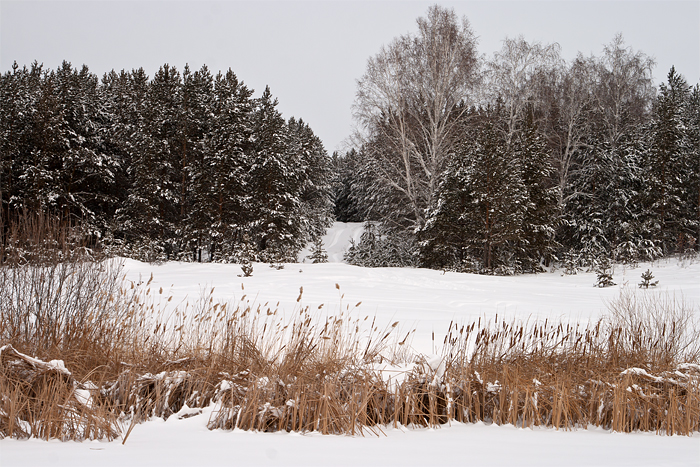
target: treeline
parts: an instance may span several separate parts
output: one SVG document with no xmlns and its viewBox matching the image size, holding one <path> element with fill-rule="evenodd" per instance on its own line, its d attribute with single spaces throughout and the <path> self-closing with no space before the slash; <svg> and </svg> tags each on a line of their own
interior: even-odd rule
<svg viewBox="0 0 700 467">
<path fill-rule="evenodd" d="M 15 66 L 0 78 L 0 191 L 3 233 L 16 215 L 41 212 L 81 225 L 91 240 L 111 253 L 147 260 L 292 261 L 307 243 L 316 240 L 333 221 L 369 221 L 363 240 L 349 249 L 347 262 L 368 266 L 415 266 L 499 274 L 537 271 L 554 262 L 571 271 L 595 266 L 603 259 L 633 262 L 700 250 L 700 86 L 691 87 L 673 68 L 657 89 L 652 81 L 653 60 L 615 37 L 599 56 L 562 60 L 559 47 L 506 38 L 501 49 L 486 60 L 477 53 L 476 38 L 466 18 L 458 19 L 453 11 L 435 6 L 417 21 L 418 32 L 397 38 L 370 59 L 359 82 L 353 112 L 359 129 L 352 139 L 354 149 L 329 159 L 321 142 L 302 120 L 283 119 L 268 88 L 258 98 L 230 71 L 213 76 L 206 67 L 194 72 L 165 65 L 150 79 L 142 69 L 109 73 L 101 78 L 65 63 L 56 70 Z"/>
<path fill-rule="evenodd" d="M 532 44 L 521 38 L 505 40 L 502 49 L 483 62 L 476 52 L 476 40 L 465 18 L 460 22 L 453 11 L 435 6 L 418 23 L 418 33 L 398 38 L 369 60 L 366 73 L 359 82 L 354 111 L 361 130 L 355 135 L 358 148 L 333 159 L 338 174 L 336 216 L 343 221 L 374 220 L 363 240 L 349 250 L 348 261 L 368 265 L 418 265 L 426 267 L 504 274 L 539 270 L 553 262 L 564 263 L 568 270 L 594 266 L 602 258 L 631 262 L 697 251 L 700 244 L 700 86 L 691 87 L 673 68 L 657 91 L 652 82 L 653 59 L 626 46 L 620 35 L 604 48 L 602 56 L 578 57 L 568 64 L 560 57 L 558 45 Z"/>
<path fill-rule="evenodd" d="M 322 234 L 332 221 L 330 161 L 320 140 L 303 120 L 284 119 L 276 108 L 277 101 L 267 88 L 259 98 L 230 70 L 213 76 L 205 66 L 193 73 L 187 65 L 181 72 L 166 64 L 150 79 L 143 69 L 106 73 L 101 80 L 84 66 L 78 70 L 65 61 L 57 70 L 46 70 L 37 63 L 21 68 L 16 64 L 0 78 L 0 193 L 4 229 L 22 213 L 47 213 L 69 223 L 79 223 L 91 240 L 114 253 L 151 261 L 171 259 L 200 260 L 227 261 L 291 261 L 310 240 Z"/>
</svg>

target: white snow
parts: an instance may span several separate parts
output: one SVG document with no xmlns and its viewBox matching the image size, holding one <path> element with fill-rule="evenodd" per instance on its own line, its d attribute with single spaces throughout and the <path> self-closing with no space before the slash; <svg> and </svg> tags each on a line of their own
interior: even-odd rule
<svg viewBox="0 0 700 467">
<path fill-rule="evenodd" d="M 0 441 L 0 463 L 4 466 L 151 466 L 217 466 L 230 465 L 253 466 L 440 466 L 463 465 L 486 466 L 697 466 L 700 461 L 700 437 L 670 437 L 647 433 L 621 434 L 599 429 L 560 431 L 549 429 L 521 429 L 510 426 L 475 424 L 454 424 L 437 429 L 386 428 L 379 436 L 369 433 L 357 437 L 290 433 L 255 433 L 243 431 L 207 430 L 206 425 L 211 409 L 205 409 L 201 415 L 184 418 L 173 416 L 166 421 L 159 419 L 136 426 L 126 444 L 93 441 L 80 443 L 36 440 L 20 441 L 7 439 Z"/>
<path fill-rule="evenodd" d="M 21 355 L 24 360 L 34 366 L 39 366 L 48 370 L 53 370 L 64 374 L 70 376 L 71 374 L 69 370 L 65 366 L 64 362 L 61 360 L 52 360 L 48 362 L 45 362 L 35 358 L 28 355 L 16 352 Z M 1 347 L 0 348 L 0 356 L 3 351 L 11 347 L 12 346 L 6 345 Z M 13 349 L 15 352 L 17 351 Z"/>
<path fill-rule="evenodd" d="M 343 256 L 350 244 L 352 239 L 356 244 L 360 241 L 363 230 L 363 223 L 341 223 L 337 222 L 330 230 L 329 228 L 323 239 L 324 248 L 328 254 L 329 258 L 329 262 L 338 263 L 343 262 Z M 311 253 L 310 246 L 301 251 L 298 256 L 299 262 L 306 263 L 311 261 L 307 258 Z"/>
<path fill-rule="evenodd" d="M 635 293 L 669 293 L 695 305 L 696 313 L 700 302 L 700 263 L 671 260 L 641 264 L 636 269 L 615 266 L 614 279 L 618 286 L 602 289 L 595 287 L 595 272 L 566 276 L 559 272 L 509 277 L 482 276 L 429 270 L 388 268 L 366 269 L 340 263 L 350 238 L 360 241 L 362 224 L 336 224 L 324 238 L 330 264 L 295 263 L 278 270 L 263 264 L 254 264 L 253 277 L 242 278 L 239 265 L 172 263 L 153 265 L 124 259 L 126 279 L 145 282 L 154 274 L 150 289 L 156 293 L 156 302 L 172 310 L 212 289 L 215 300 L 236 301 L 246 294 L 246 301 L 273 306 L 278 302 L 282 316 L 292 316 L 299 305 L 296 300 L 303 286 L 302 305 L 314 309 L 324 304 L 319 313 L 337 315 L 341 308 L 355 317 L 376 316 L 379 327 L 387 327 L 399 320 L 399 339 L 415 328 L 412 347 L 423 359 L 399 368 L 382 364 L 376 368 L 386 378 L 400 378 L 405 371 L 422 371 L 429 375 L 444 370 L 439 351 L 451 322 L 469 324 L 476 320 L 562 320 L 576 324 L 597 320 L 623 288 L 634 289 Z M 17 465 L 58 466 L 93 465 L 117 466 L 130 465 L 208 466 L 225 465 L 532 465 L 700 466 L 700 433 L 691 437 L 665 436 L 647 433 L 621 434 L 595 428 L 564 431 L 453 423 L 440 429 L 382 428 L 384 434 L 352 437 L 311 434 L 207 430 L 206 425 L 213 407 L 201 410 L 184 407 L 177 416 L 136 425 L 127 442 L 73 442 L 0 440 L 0 464 L 4 467 Z M 649 267 L 660 282 L 655 290 L 639 290 L 640 275 Z M 696 362 L 689 365 L 700 370 Z"/>
<path fill-rule="evenodd" d="M 690 303 L 700 304 L 700 262 L 680 264 L 674 259 L 651 263 L 643 263 L 634 269 L 618 265 L 613 270 L 614 287 L 595 288 L 596 276 L 594 272 L 564 275 L 560 269 L 549 273 L 502 277 L 455 273 L 423 269 L 399 268 L 361 268 L 342 263 L 342 255 L 351 238 L 359 240 L 362 230 L 362 223 L 336 223 L 324 238 L 324 243 L 330 263 L 319 264 L 301 263 L 285 264 L 284 269 L 277 270 L 264 263 L 254 263 L 253 277 L 241 277 L 240 266 L 228 264 L 170 262 L 162 265 L 153 265 L 132 260 L 124 260 L 128 280 L 147 282 L 153 273 L 152 292 L 163 288 L 162 303 L 172 294 L 171 309 L 188 301 L 192 303 L 204 292 L 214 288 L 213 298 L 224 301 L 245 299 L 254 304 L 274 306 L 279 302 L 280 310 L 290 315 L 298 306 L 299 289 L 303 287 L 302 304 L 315 309 L 322 304 L 324 313 L 335 314 L 361 302 L 361 306 L 352 312 L 357 316 L 376 316 L 380 329 L 398 320 L 401 339 L 408 331 L 416 329 L 412 344 L 417 351 L 424 354 L 437 354 L 451 322 L 469 324 L 479 319 L 497 320 L 561 320 L 574 323 L 596 321 L 606 310 L 606 304 L 615 299 L 625 287 L 641 293 L 670 293 Z M 641 275 L 649 267 L 660 282 L 656 289 L 640 290 L 637 286 Z"/>
</svg>

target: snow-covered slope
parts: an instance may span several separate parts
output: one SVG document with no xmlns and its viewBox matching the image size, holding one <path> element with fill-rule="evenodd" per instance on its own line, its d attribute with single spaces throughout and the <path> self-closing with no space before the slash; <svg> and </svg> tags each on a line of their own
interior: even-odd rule
<svg viewBox="0 0 700 467">
<path fill-rule="evenodd" d="M 358 243 L 363 231 L 363 223 L 347 223 L 335 222 L 333 226 L 329 229 L 323 239 L 324 248 L 328 254 L 329 262 L 334 263 L 338 263 L 343 262 L 343 256 L 350 244 L 351 239 Z M 308 256 L 310 255 L 311 244 L 299 253 L 299 262 L 309 262 Z"/>
</svg>

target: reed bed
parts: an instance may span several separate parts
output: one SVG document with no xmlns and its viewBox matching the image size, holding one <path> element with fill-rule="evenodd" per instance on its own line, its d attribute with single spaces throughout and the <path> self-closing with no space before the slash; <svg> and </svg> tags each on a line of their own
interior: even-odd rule
<svg viewBox="0 0 700 467">
<path fill-rule="evenodd" d="M 457 421 L 575 429 L 596 426 L 620 432 L 642 431 L 670 435 L 692 435 L 700 430 L 700 354 L 696 309 L 679 299 L 660 294 L 623 291 L 604 319 L 589 325 L 560 322 L 481 322 L 451 325 L 445 334 L 440 355 L 426 356 L 412 352 L 409 333 L 396 323 L 380 328 L 373 318 L 361 315 L 359 306 L 342 305 L 343 296 L 338 285 L 340 303 L 329 313 L 323 305 L 313 309 L 303 304 L 303 288 L 299 294 L 297 308 L 287 316 L 274 304 L 258 304 L 244 296 L 237 303 L 215 301 L 212 290 L 204 290 L 194 301 L 173 305 L 167 291 L 153 286 L 152 277 L 135 283 L 126 280 L 119 261 L 90 261 L 83 258 L 69 261 L 7 262 L 0 269 L 0 437 L 76 440 L 121 438 L 124 443 L 135 426 L 153 417 L 191 417 L 209 413 L 209 429 L 316 432 L 327 434 L 379 434 L 386 426 L 438 426 Z"/>
</svg>

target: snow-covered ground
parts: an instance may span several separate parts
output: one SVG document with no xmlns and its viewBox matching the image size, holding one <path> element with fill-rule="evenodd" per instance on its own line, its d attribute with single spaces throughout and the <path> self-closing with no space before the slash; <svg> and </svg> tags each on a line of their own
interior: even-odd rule
<svg viewBox="0 0 700 467">
<path fill-rule="evenodd" d="M 669 437 L 646 433 L 624 434 L 597 429 L 570 431 L 558 431 L 551 429 L 520 429 L 508 426 L 478 424 L 455 424 L 437 429 L 404 430 L 386 429 L 385 435 L 359 437 L 288 433 L 255 433 L 243 431 L 209 431 L 204 427 L 208 414 L 181 420 L 174 415 L 165 422 L 159 419 L 137 426 L 124 446 L 119 442 L 69 442 L 30 440 L 26 441 L 0 440 L 0 463 L 3 467 L 16 466 L 153 466 L 365 466 L 557 466 L 696 466 L 700 464 L 700 437 Z"/>
<path fill-rule="evenodd" d="M 357 243 L 360 241 L 363 230 L 363 223 L 344 223 L 336 222 L 327 232 L 323 239 L 324 248 L 328 254 L 329 258 L 329 262 L 335 263 L 339 263 L 343 261 L 343 256 L 351 242 L 351 240 Z M 311 253 L 310 246 L 301 251 L 298 257 L 300 262 L 310 262 L 308 257 Z"/>
<path fill-rule="evenodd" d="M 468 324 L 479 318 L 532 320 L 549 319 L 579 322 L 594 321 L 605 313 L 606 305 L 626 287 L 641 293 L 670 293 L 695 305 L 696 312 L 700 303 L 700 262 L 680 263 L 676 259 L 641 265 L 634 269 L 616 266 L 613 277 L 618 286 L 602 289 L 594 287 L 595 273 L 566 276 L 559 272 L 509 277 L 480 276 L 419 269 L 364 269 L 341 263 L 342 255 L 351 238 L 359 241 L 362 224 L 336 224 L 323 239 L 331 262 L 324 264 L 293 263 L 278 271 L 265 264 L 254 264 L 253 277 L 242 278 L 239 265 L 172 263 L 152 265 L 125 259 L 127 278 L 135 281 L 153 279 L 152 287 L 173 295 L 171 307 L 193 300 L 213 287 L 215 299 L 237 301 L 244 295 L 255 303 L 276 305 L 286 315 L 293 315 L 300 287 L 304 288 L 302 303 L 314 309 L 324 303 L 323 313 L 335 314 L 349 305 L 353 314 L 375 316 L 382 327 L 399 320 L 403 333 L 415 329 L 412 345 L 417 353 L 435 353 L 451 322 Z M 212 431 L 206 429 L 208 413 L 181 420 L 175 415 L 164 421 L 159 419 L 135 427 L 125 446 L 118 442 L 76 442 L 0 440 L 0 465 L 20 465 L 362 465 L 635 465 L 700 465 L 700 433 L 692 437 L 669 437 L 646 433 L 622 434 L 596 429 L 569 431 L 455 424 L 435 430 L 385 429 L 386 436 L 369 434 L 363 437 Z M 636 286 L 647 267 L 659 281 L 658 290 L 640 291 Z"/>
<path fill-rule="evenodd" d="M 644 263 L 633 269 L 617 265 L 613 275 L 618 287 L 595 288 L 596 276 L 594 272 L 565 275 L 559 270 L 549 273 L 502 277 L 454 273 L 423 269 L 397 268 L 361 268 L 342 263 L 343 254 L 351 239 L 358 241 L 362 231 L 362 223 L 336 223 L 324 238 L 324 245 L 329 256 L 329 263 L 321 264 L 301 263 L 287 264 L 279 271 L 266 264 L 255 263 L 252 277 L 239 277 L 243 273 L 238 265 L 203 263 L 198 264 L 173 262 L 160 265 L 153 265 L 125 259 L 127 278 L 134 281 L 147 280 L 153 274 L 152 290 L 163 286 L 164 294 L 173 294 L 172 307 L 193 299 L 213 287 L 215 299 L 235 302 L 245 295 L 245 299 L 258 304 L 279 305 L 280 310 L 290 315 L 298 306 L 299 289 L 303 287 L 302 304 L 314 309 L 323 304 L 325 313 L 338 313 L 339 309 L 362 304 L 352 312 L 360 316 L 376 316 L 381 328 L 398 320 L 405 331 L 415 329 L 412 345 L 417 352 L 433 354 L 432 332 L 441 341 L 452 322 L 469 324 L 480 318 L 488 320 L 499 319 L 539 320 L 550 319 L 584 323 L 597 320 L 606 310 L 606 304 L 615 299 L 625 287 L 636 290 L 642 274 L 649 267 L 660 284 L 648 293 L 667 292 L 692 303 L 700 304 L 700 261 L 682 264 L 675 260 L 666 260 L 652 264 Z M 299 255 L 301 261 L 309 254 L 307 250 Z"/>
</svg>

